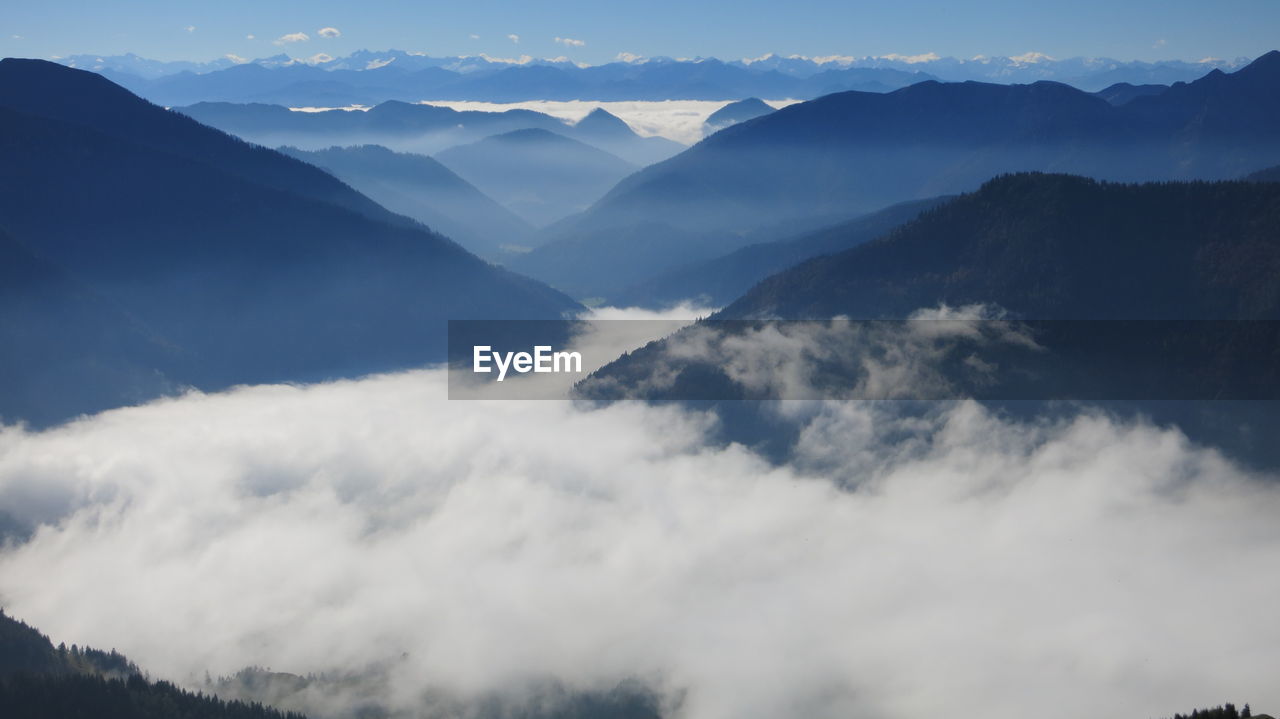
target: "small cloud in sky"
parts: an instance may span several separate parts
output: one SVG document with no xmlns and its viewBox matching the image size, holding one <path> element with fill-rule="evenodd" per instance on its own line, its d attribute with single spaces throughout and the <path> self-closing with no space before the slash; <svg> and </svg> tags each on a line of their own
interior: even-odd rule
<svg viewBox="0 0 1280 719">
<path fill-rule="evenodd" d="M 520 41 L 520 35 L 512 33 L 514 34 L 508 34 L 506 37 L 514 43 L 518 44 Z"/>
<path fill-rule="evenodd" d="M 192 25 L 188 25 L 185 29 L 188 33 L 194 33 L 196 29 L 196 26 Z"/>
<path fill-rule="evenodd" d="M 522 55 L 517 58 L 512 58 L 496 57 L 490 56 L 484 53 L 480 53 L 479 57 L 490 63 L 497 63 L 522 65 L 527 64 L 533 60 L 532 56 L 528 55 Z"/>
<path fill-rule="evenodd" d="M 253 34 L 247 34 L 246 37 L 247 40 L 253 40 L 257 37 Z"/>
<path fill-rule="evenodd" d="M 473 33 L 469 35 L 470 39 L 475 40 L 481 39 L 479 38 L 481 37 L 477 34 Z"/>
<path fill-rule="evenodd" d="M 1167 44 L 1167 40 L 1164 38 L 1160 38 L 1152 45 L 1153 49 L 1157 49 L 1163 47 Z"/>
<path fill-rule="evenodd" d="M 281 45 L 308 41 L 310 40 L 310 36 L 302 32 L 291 33 L 286 34 L 273 41 L 274 44 Z"/>
<path fill-rule="evenodd" d="M 615 56 L 615 60 L 627 63 L 639 62 L 645 59 L 643 55 L 627 52 L 620 52 Z"/>
<path fill-rule="evenodd" d="M 936 61 L 940 59 L 940 56 L 933 52 L 911 55 L 891 54 L 880 56 L 880 59 L 895 61 L 899 61 L 908 64 L 915 64 Z M 1028 53 L 1029 56 L 1037 53 Z"/>
<path fill-rule="evenodd" d="M 555 37 L 554 42 L 568 46 L 577 47 L 581 47 L 585 45 L 585 41 L 577 39 L 562 37 Z"/>
<path fill-rule="evenodd" d="M 341 32 L 337 28 L 331 27 L 324 27 L 316 31 L 317 35 L 324 38 L 336 38 L 341 36 Z"/>
<path fill-rule="evenodd" d="M 15 34 L 10 36 L 12 37 L 11 38 L 15 40 L 21 40 L 25 38 L 21 35 Z"/>
</svg>

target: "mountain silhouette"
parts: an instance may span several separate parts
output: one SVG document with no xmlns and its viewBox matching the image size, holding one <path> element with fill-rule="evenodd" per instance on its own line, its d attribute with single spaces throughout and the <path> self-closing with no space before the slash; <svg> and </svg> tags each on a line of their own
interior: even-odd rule
<svg viewBox="0 0 1280 719">
<path fill-rule="evenodd" d="M 645 166 L 668 158 L 684 150 L 685 146 L 677 142 L 659 136 L 643 137 L 636 133 L 626 122 L 602 108 L 596 108 L 573 126 L 571 131 L 566 133 L 575 139 L 604 150 L 638 166 Z"/>
<path fill-rule="evenodd" d="M 786 318 L 904 318 L 917 309 L 944 305 L 993 304 L 1022 317 L 1037 319 L 1280 319 L 1280 239 L 1274 231 L 1280 218 L 1280 185 L 1249 182 L 1116 184 L 1063 175 L 1020 174 L 995 178 L 978 190 L 929 211 L 878 240 L 833 255 L 816 258 L 764 280 L 720 313 L 723 318 L 781 317 Z"/>
<path fill-rule="evenodd" d="M 634 165 L 604 151 L 550 131 L 539 129 L 524 129 L 498 135 L 470 144 L 452 148 L 436 155 L 438 161 L 535 226 L 542 226 L 582 210 L 609 190 L 613 185 L 636 169 Z"/>
<path fill-rule="evenodd" d="M 795 105 L 720 132 L 679 155 L 626 178 L 585 213 L 554 228 L 561 237 L 610 237 L 658 220 L 694 237 L 744 236 L 754 227 L 815 216 L 869 212 L 899 202 L 973 190 L 997 174 L 1019 171 L 1054 171 L 1120 181 L 1234 178 L 1280 161 L 1280 53 L 1272 52 L 1231 75 L 1217 70 L 1194 82 L 1176 85 L 1159 94 L 1137 97 L 1120 106 L 1060 83 L 1039 82 L 1028 85 L 923 82 L 886 94 L 846 92 Z M 618 268 L 607 263 L 581 267 L 585 277 L 607 275 Z"/>
<path fill-rule="evenodd" d="M 764 278 L 810 258 L 838 252 L 877 238 L 948 198 L 934 198 L 898 204 L 877 212 L 796 237 L 749 245 L 722 256 L 676 269 L 609 296 L 610 302 L 622 306 L 664 307 L 673 305 L 685 300 L 693 300 L 701 306 L 722 307 L 741 296 Z"/>
<path fill-rule="evenodd" d="M 182 358 L 164 379 L 208 389 L 249 382 L 316 380 L 420 365 L 443 357 L 444 325 L 448 318 L 550 318 L 576 306 L 567 298 L 539 284 L 490 265 L 410 219 L 390 213 L 318 168 L 266 149 L 255 147 L 113 88 L 100 76 L 41 61 L 0 61 L 0 211 L 4 226 L 29 250 L 142 323 Z M 92 342 L 75 348 L 86 363 L 98 361 Z M 41 363 L 36 347 L 23 361 Z M 99 406 L 87 396 L 81 412 Z"/>
<path fill-rule="evenodd" d="M 290 145 L 306 150 L 319 150 L 334 146 L 378 144 L 397 151 L 421 154 L 433 154 L 449 147 L 520 129 L 537 128 L 565 132 L 570 130 L 565 123 L 544 113 L 516 109 L 500 112 L 458 111 L 448 107 L 388 100 L 363 112 L 337 109 L 313 112 L 295 112 L 284 106 L 258 103 L 238 104 L 219 102 L 202 102 L 174 109 L 201 122 L 255 143 L 271 146 Z"/>
<path fill-rule="evenodd" d="M 1110 104 L 1118 106 L 1126 104 L 1134 98 L 1160 94 L 1169 89 L 1167 85 L 1152 84 L 1136 85 L 1128 83 L 1117 83 L 1092 94 L 1105 100 Z"/>
<path fill-rule="evenodd" d="M 577 385 L 579 394 L 588 398 L 709 399 L 727 428 L 725 439 L 779 451 L 775 424 L 749 404 L 725 400 L 769 397 L 732 380 L 725 367 L 754 366 L 750 348 L 778 351 L 772 339 L 764 348 L 739 335 L 759 330 L 786 331 L 772 319 L 906 319 L 920 310 L 984 305 L 988 314 L 1031 321 L 1038 349 L 962 341 L 938 368 L 945 380 L 988 399 L 998 411 L 1035 421 L 1059 415 L 1062 407 L 1038 401 L 1057 398 L 1086 401 L 1116 415 L 1177 427 L 1194 441 L 1216 447 L 1233 458 L 1263 468 L 1280 468 L 1280 450 L 1274 440 L 1280 379 L 1275 358 L 1280 350 L 1280 241 L 1280 183 L 1247 182 L 1115 184 L 1066 175 L 1020 174 L 995 178 L 976 191 L 940 205 L 879 238 L 835 254 L 817 257 L 765 279 L 709 320 L 617 359 Z M 864 338 L 848 347 L 831 337 L 822 345 L 800 343 L 820 358 L 774 379 L 785 388 L 787 378 L 802 377 L 809 387 L 850 388 L 864 370 L 858 352 L 889 363 L 902 346 L 889 343 L 882 352 Z M 907 397 L 928 397 L 929 385 L 906 385 Z M 730 338 L 747 359 L 721 355 Z M 873 322 L 849 327 L 874 332 L 895 324 Z M 790 335 L 803 339 L 815 324 L 801 322 Z M 697 332 L 697 344 L 688 346 L 682 340 Z"/>
<path fill-rule="evenodd" d="M 1269 182 L 1280 182 L 1280 165 L 1255 172 L 1248 175 L 1244 178 L 1250 181 Z"/>
<path fill-rule="evenodd" d="M 319 151 L 304 151 L 288 147 L 279 148 L 281 152 L 324 169 L 388 209 L 415 219 L 456 241 L 470 251 L 492 261 L 502 262 L 511 252 L 527 245 L 533 232 L 532 227 L 429 156 L 393 152 L 381 146 L 369 145 L 345 148 L 335 147 Z"/>
<path fill-rule="evenodd" d="M 753 97 L 728 104 L 711 114 L 704 123 L 702 130 L 704 135 L 710 135 L 729 126 L 772 113 L 774 108 L 758 98 Z"/>
</svg>

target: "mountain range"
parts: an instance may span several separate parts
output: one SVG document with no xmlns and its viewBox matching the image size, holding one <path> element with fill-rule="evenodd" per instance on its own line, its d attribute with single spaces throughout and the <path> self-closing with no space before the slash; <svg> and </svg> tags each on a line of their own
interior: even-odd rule
<svg viewBox="0 0 1280 719">
<path fill-rule="evenodd" d="M 938 376 L 893 388 L 919 398 L 935 380 L 984 393 L 998 410 L 1015 416 L 1045 418 L 1070 405 L 1039 402 L 1054 398 L 1088 401 L 1108 411 L 1178 427 L 1186 435 L 1256 467 L 1280 467 L 1274 430 L 1280 414 L 1275 398 L 1280 384 L 1280 234 L 1280 184 L 1267 182 L 1109 183 L 1069 175 L 1019 174 L 995 178 L 977 190 L 938 205 L 875 240 L 810 260 L 766 278 L 708 320 L 620 357 L 577 385 L 578 395 L 589 398 L 708 399 L 724 423 L 724 438 L 785 454 L 789 438 L 754 404 L 724 400 L 769 396 L 729 378 L 728 369 L 753 368 L 752 386 L 788 387 L 799 377 L 821 394 L 790 394 L 793 398 L 833 397 L 866 375 L 865 356 L 902 382 L 913 367 L 937 361 Z M 812 332 L 826 324 L 774 320 L 905 319 L 927 310 L 930 316 L 974 316 L 1030 321 L 1036 345 L 980 343 L 962 334 L 944 356 L 890 334 L 883 348 L 867 346 L 896 323 L 852 323 L 845 330 L 867 334 L 828 334 L 821 345 Z M 790 361 L 777 354 L 791 346 L 802 351 Z M 893 374 L 905 356 L 905 375 Z M 747 341 L 751 333 L 766 333 L 760 341 Z M 1072 394 L 1084 385 L 1093 395 Z"/>
<path fill-rule="evenodd" d="M 946 58 L 931 54 L 870 57 L 836 56 L 815 58 L 769 54 L 744 60 L 637 58 L 594 66 L 580 65 L 565 58 L 432 57 L 419 52 L 362 50 L 345 57 L 318 56 L 305 60 L 279 55 L 253 60 L 225 58 L 205 63 L 180 62 L 164 63 L 129 55 L 115 56 L 75 55 L 58 60 L 70 66 L 100 72 L 148 99 L 171 106 L 203 101 L 265 102 L 298 106 L 336 106 L 379 103 L 388 100 L 474 100 L 500 102 L 531 100 L 658 100 L 681 99 L 725 100 L 752 97 L 808 99 L 843 90 L 888 91 L 927 79 L 1019 83 L 1053 79 L 1093 92 L 1117 83 L 1166 84 L 1193 80 L 1213 68 L 1234 69 L 1248 60 L 1206 58 L 1199 61 L 1126 62 L 1105 58 L 1057 59 L 1033 52 L 1013 57 Z"/>
<path fill-rule="evenodd" d="M 272 150 L 251 145 L 138 98 L 100 76 L 47 62 L 7 59 L 0 66 L 0 225 L 11 238 L 7 251 L 35 270 L 5 298 L 7 306 L 47 306 L 69 318 L 54 331 L 58 337 L 98 337 L 106 326 L 137 328 L 107 336 L 106 352 L 97 353 L 91 340 L 58 353 L 57 338 L 33 337 L 24 321 L 3 326 L 9 362 L 23 371 L 3 377 L 4 394 L 15 402 L 0 408 L 4 418 L 48 422 L 102 408 L 104 392 L 115 405 L 137 401 L 134 381 L 95 385 L 104 373 L 151 378 L 141 393 L 151 395 L 163 383 L 212 389 L 239 383 L 321 379 L 422 365 L 442 357 L 446 318 L 554 318 L 578 305 L 549 288 L 491 265 L 411 219 L 390 212 L 322 170 Z M 33 374 L 57 396 L 30 398 L 22 389 Z M 47 297 L 67 296 L 66 310 Z"/>
<path fill-rule="evenodd" d="M 573 269 L 538 258 L 564 244 L 616 243 L 618 237 L 650 237 L 656 252 L 668 258 L 670 244 L 658 238 L 680 236 L 690 258 L 705 259 L 704 245 L 730 251 L 759 226 L 843 213 L 847 218 L 900 202 L 973 190 L 989 178 L 1002 173 L 1033 170 L 1071 173 L 1116 181 L 1227 179 L 1280 163 L 1280 52 L 1271 52 L 1232 74 L 1214 71 L 1197 80 L 1116 104 L 1060 83 L 1039 82 L 1028 85 L 924 82 L 889 93 L 845 92 L 794 105 L 722 130 L 672 159 L 651 166 L 625 179 L 585 213 L 548 229 L 548 242 L 520 261 L 529 273 L 563 288 L 633 268 L 643 247 L 614 262 L 608 252 L 583 251 Z M 538 268 L 556 264 L 554 276 Z"/>
<path fill-rule="evenodd" d="M 385 208 L 416 220 L 457 242 L 471 252 L 492 261 L 502 261 L 513 248 L 526 247 L 534 228 L 449 169 L 429 156 L 394 152 L 377 144 L 347 147 L 333 147 L 316 151 L 305 151 L 285 146 L 278 149 L 282 153 L 324 169 Z"/>
<path fill-rule="evenodd" d="M 1280 234 L 1280 184 L 1247 182 L 1115 184 L 1067 175 L 1019 174 L 992 179 L 978 190 L 936 207 L 873 242 L 807 261 L 763 280 L 716 316 L 723 319 L 778 318 L 904 318 L 923 307 L 992 304 L 1025 319 L 1077 319 L 1280 320 Z"/>
<path fill-rule="evenodd" d="M 476 142 L 451 148 L 435 155 L 437 160 L 533 225 L 540 227 L 584 210 L 622 179 L 639 168 L 607 152 L 548 130 L 529 128 L 492 136 Z"/>
<path fill-rule="evenodd" d="M 301 113 L 280 105 L 201 102 L 174 110 L 254 143 L 270 146 L 292 145 L 307 150 L 375 143 L 398 151 L 432 155 L 451 147 L 518 130 L 533 129 L 548 130 L 598 148 L 641 166 L 667 159 L 686 148 L 663 137 L 642 137 L 622 120 L 599 107 L 572 124 L 538 111 L 515 109 L 496 112 L 468 110 L 464 111 L 428 104 L 387 101 L 365 111 L 335 109 Z"/>
</svg>

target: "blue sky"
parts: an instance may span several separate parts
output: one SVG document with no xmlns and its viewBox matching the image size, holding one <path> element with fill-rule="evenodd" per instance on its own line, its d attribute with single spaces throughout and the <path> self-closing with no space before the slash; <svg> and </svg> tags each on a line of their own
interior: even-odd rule
<svg viewBox="0 0 1280 719">
<path fill-rule="evenodd" d="M 115 54 L 130 52 L 157 59 L 208 60 L 230 54 L 251 58 L 285 52 L 299 58 L 321 53 L 337 56 L 362 48 L 415 50 L 434 55 L 559 56 L 590 63 L 608 62 L 620 53 L 733 59 L 771 53 L 811 55 L 937 54 L 942 56 L 1015 55 L 1035 51 L 1062 58 L 1080 55 L 1149 60 L 1252 57 L 1280 46 L 1280 0 L 1080 0 L 1048 2 L 1005 0 L 844 0 L 740 0 L 617 2 L 602 0 L 464 0 L 310 1 L 280 0 L 148 0 L 6 0 L 0 7 L 0 55 L 42 57 L 82 53 Z M 300 33 L 309 39 L 286 42 L 280 39 Z"/>
</svg>

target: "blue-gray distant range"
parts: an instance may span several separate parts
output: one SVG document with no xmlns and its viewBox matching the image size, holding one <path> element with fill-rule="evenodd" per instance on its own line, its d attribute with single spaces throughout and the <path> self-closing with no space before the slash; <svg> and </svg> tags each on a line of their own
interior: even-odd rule
<svg viewBox="0 0 1280 719">
<path fill-rule="evenodd" d="M 346 57 L 310 62 L 281 55 L 244 62 L 223 59 L 207 63 L 161 62 L 130 56 L 72 55 L 59 61 L 70 66 L 98 72 L 150 100 L 165 105 L 184 105 L 202 101 L 259 102 L 297 106 L 371 105 L 388 100 L 462 100 L 500 102 L 539 100 L 732 100 L 752 97 L 808 99 L 845 90 L 884 92 L 926 80 L 1020 83 L 1053 80 L 1094 92 L 1122 82 L 1132 85 L 1167 84 L 1193 80 L 1214 69 L 1232 70 L 1246 64 L 1249 58 L 1148 62 L 1092 58 L 1055 59 L 1035 52 L 1013 57 L 942 58 L 935 55 L 814 58 L 772 55 L 746 60 L 652 58 L 582 67 L 566 59 L 434 57 L 418 52 L 360 50 Z"/>
</svg>

